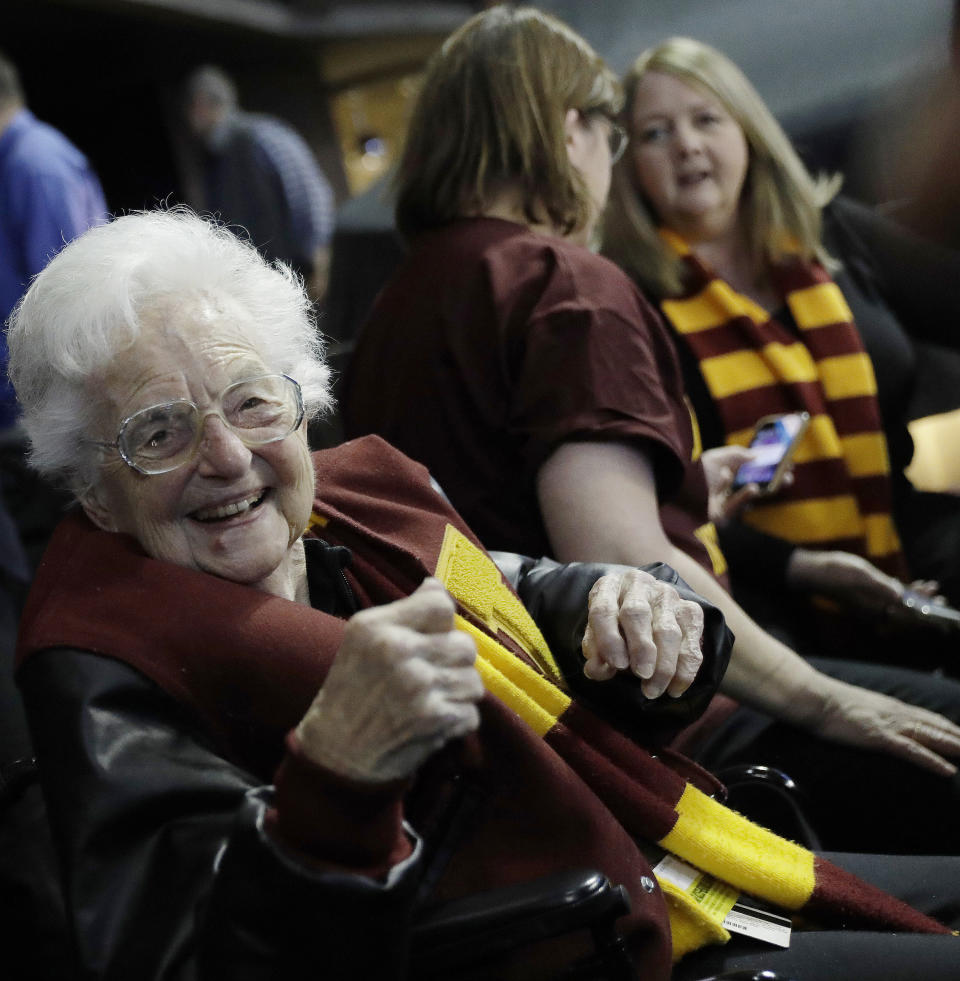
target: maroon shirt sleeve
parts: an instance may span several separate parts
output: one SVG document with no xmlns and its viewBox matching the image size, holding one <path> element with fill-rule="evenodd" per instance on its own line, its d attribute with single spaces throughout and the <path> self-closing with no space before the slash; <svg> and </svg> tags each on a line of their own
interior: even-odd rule
<svg viewBox="0 0 960 981">
<path fill-rule="evenodd" d="M 652 458 L 660 492 L 667 495 L 679 485 L 691 454 L 691 426 L 674 349 L 658 315 L 620 270 L 606 260 L 579 249 L 562 247 L 552 250 L 553 267 L 538 285 L 543 292 L 525 325 L 511 414 L 515 427 L 527 435 L 527 460 L 534 471 L 558 444 L 572 440 L 643 440 Z"/>
<path fill-rule="evenodd" d="M 410 781 L 402 780 L 379 784 L 366 784 L 340 776 L 314 763 L 305 755 L 295 733 L 291 731 L 286 740 L 287 752 L 275 775 L 275 803 L 266 815 L 266 827 L 272 837 L 296 852 L 311 865 L 379 878 L 410 855 L 413 847 L 403 828 L 402 796 Z"/>
</svg>

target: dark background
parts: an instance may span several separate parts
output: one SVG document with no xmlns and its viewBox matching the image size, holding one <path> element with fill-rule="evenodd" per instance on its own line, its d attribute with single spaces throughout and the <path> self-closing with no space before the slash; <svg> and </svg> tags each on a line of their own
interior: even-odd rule
<svg viewBox="0 0 960 981">
<path fill-rule="evenodd" d="M 344 43 L 401 44 L 405 39 L 443 36 L 483 3 L 327 3 L 303 0 L 4 0 L 0 4 L 0 46 L 20 66 L 31 109 L 66 133 L 94 161 L 113 211 L 149 206 L 167 198 L 187 199 L 193 174 L 188 146 L 177 110 L 181 79 L 199 62 L 214 61 L 236 75 L 244 107 L 284 115 L 306 135 L 343 200 L 347 191 L 326 98 L 347 82 L 324 73 L 324 58 Z M 814 166 L 848 171 L 848 189 L 865 198 L 877 197 L 877 180 L 917 97 L 949 60 L 952 0 L 804 0 L 803 4 L 774 0 L 548 0 L 545 4 L 583 33 L 620 72 L 642 48 L 672 34 L 690 34 L 717 45 L 743 67 Z M 371 54 L 356 71 L 365 78 L 376 78 L 379 57 Z"/>
</svg>

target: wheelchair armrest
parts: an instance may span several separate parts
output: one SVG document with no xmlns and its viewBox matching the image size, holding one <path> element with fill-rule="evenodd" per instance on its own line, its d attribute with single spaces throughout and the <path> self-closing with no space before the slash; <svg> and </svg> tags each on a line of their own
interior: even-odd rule
<svg viewBox="0 0 960 981">
<path fill-rule="evenodd" d="M 634 978 L 626 951 L 613 926 L 614 921 L 631 910 L 629 896 L 623 886 L 614 885 L 601 873 L 589 869 L 558 873 L 535 880 L 477 894 L 443 904 L 419 919 L 413 929 L 411 959 L 415 977 L 419 971 L 443 972 L 495 958 L 523 945 L 556 937 L 582 929 L 592 930 L 600 954 L 611 966 L 611 977 Z"/>
</svg>

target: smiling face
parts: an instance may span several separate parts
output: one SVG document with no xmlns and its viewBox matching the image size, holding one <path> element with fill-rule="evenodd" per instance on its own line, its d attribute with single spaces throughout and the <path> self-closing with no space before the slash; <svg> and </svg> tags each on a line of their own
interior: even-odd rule
<svg viewBox="0 0 960 981">
<path fill-rule="evenodd" d="M 205 417 L 196 458 L 165 474 L 144 475 L 127 466 L 116 452 L 107 451 L 97 485 L 81 502 L 90 517 L 103 529 L 131 534 L 151 557 L 293 598 L 303 577 L 299 540 L 310 515 L 314 483 L 304 424 L 283 440 L 248 448 L 217 414 Z M 244 310 L 227 299 L 195 298 L 178 304 L 168 303 L 144 317 L 143 332 L 136 344 L 116 357 L 104 375 L 91 381 L 90 394 L 102 406 L 93 439 L 113 441 L 123 420 L 141 409 L 177 399 L 192 400 L 203 414 L 215 408 L 220 392 L 236 381 L 274 371 L 247 339 L 253 326 Z"/>
<path fill-rule="evenodd" d="M 737 228 L 741 193 L 749 166 L 749 149 L 743 130 L 716 98 L 666 73 L 650 71 L 640 80 L 631 109 L 631 156 L 635 184 L 653 208 L 660 223 L 678 232 L 692 243 L 709 242 L 728 235 Z"/>
</svg>

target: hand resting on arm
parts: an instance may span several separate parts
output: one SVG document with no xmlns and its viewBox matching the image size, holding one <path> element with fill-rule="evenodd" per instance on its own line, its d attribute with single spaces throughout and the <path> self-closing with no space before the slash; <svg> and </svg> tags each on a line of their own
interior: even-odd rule
<svg viewBox="0 0 960 981">
<path fill-rule="evenodd" d="M 957 768 L 944 757 L 960 757 L 960 728 L 941 716 L 826 676 L 760 628 L 698 563 L 669 542 L 660 523 L 654 476 L 647 456 L 639 447 L 622 443 L 574 442 L 562 444 L 539 470 L 538 491 L 543 518 L 556 558 L 561 561 L 604 561 L 636 566 L 660 560 L 675 568 L 688 585 L 720 608 L 736 640 L 721 690 L 746 704 L 835 741 L 888 752 L 940 774 L 953 775 Z"/>
<path fill-rule="evenodd" d="M 673 586 L 637 569 L 623 573 L 612 573 L 599 578 L 590 591 L 588 620 L 582 646 L 585 658 L 584 671 L 587 677 L 597 681 L 608 680 L 619 671 L 628 669 L 644 680 L 640 688 L 646 697 L 653 699 L 666 692 L 673 697 L 680 697 L 695 679 L 703 659 L 700 643 L 704 620 L 702 608 L 694 602 L 682 599 Z"/>
</svg>

